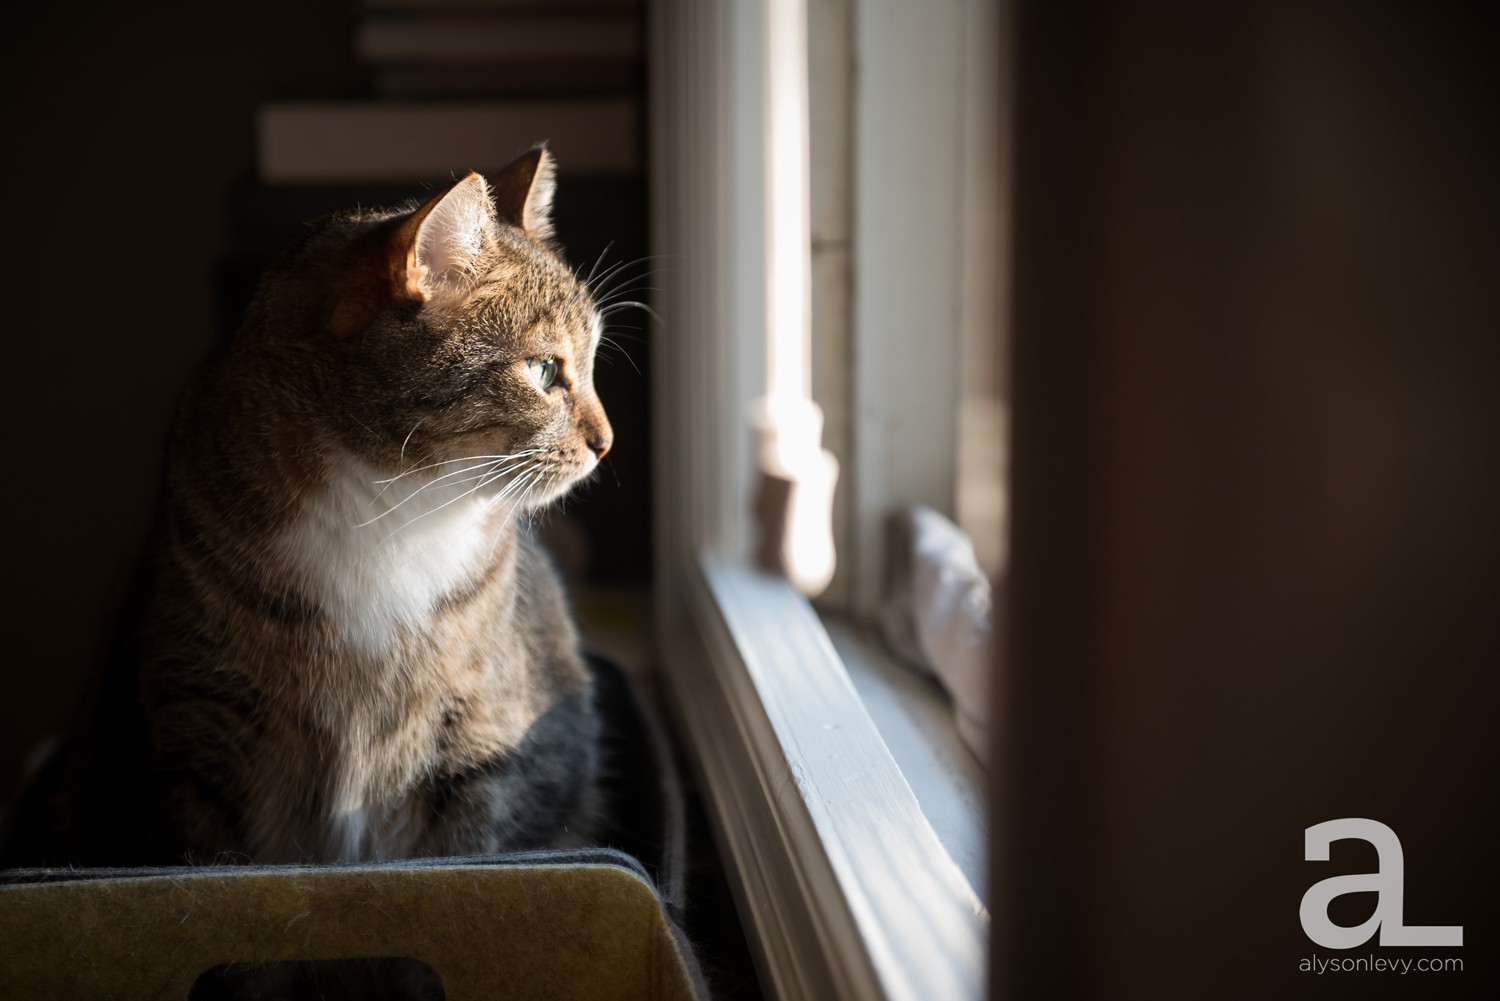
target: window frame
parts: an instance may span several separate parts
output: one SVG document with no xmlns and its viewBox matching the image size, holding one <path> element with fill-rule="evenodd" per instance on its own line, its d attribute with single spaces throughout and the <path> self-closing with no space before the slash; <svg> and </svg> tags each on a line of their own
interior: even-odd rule
<svg viewBox="0 0 1500 1001">
<path fill-rule="evenodd" d="M 979 997 L 982 993 L 988 914 L 937 836 L 869 716 L 811 603 L 782 581 L 736 560 L 705 556 L 687 582 L 688 616 L 664 648 L 672 698 L 699 773 L 737 902 L 768 996 L 785 998 L 912 999 Z"/>
<path fill-rule="evenodd" d="M 983 996 L 989 913 L 940 841 L 865 707 L 812 604 L 784 581 L 749 566 L 754 459 L 748 415 L 766 387 L 765 343 L 773 281 L 768 263 L 768 5 L 778 2 L 808 23 L 805 0 L 713 4 L 666 0 L 649 5 L 653 235 L 663 291 L 653 359 L 657 561 L 655 604 L 669 700 L 700 783 L 727 873 L 768 996 L 854 999 Z M 912 324 L 904 313 L 878 324 L 879 304 L 855 284 L 831 322 L 846 324 L 847 338 L 821 360 L 849 366 L 850 380 L 828 401 L 833 448 L 844 450 L 856 497 L 841 520 L 846 575 L 830 592 L 832 606 L 872 612 L 883 551 L 878 517 L 897 503 L 927 503 L 953 514 L 965 303 L 960 264 L 966 241 L 960 193 L 942 193 L 945 217 L 914 236 L 937 232 L 950 244 L 921 279 L 936 286 L 912 294 L 949 296 L 942 360 L 919 392 L 945 393 L 956 402 L 952 414 L 913 414 L 908 386 L 876 416 L 865 413 L 932 343 L 930 333 L 860 370 L 858 360 Z M 926 151 L 881 173 L 852 169 L 876 153 L 871 122 L 849 114 L 850 133 L 813 153 L 812 186 L 827 189 L 830 168 L 855 178 L 855 191 L 843 213 L 814 198 L 810 234 L 815 316 L 820 293 L 848 281 L 850 262 L 890 234 L 857 225 L 888 192 L 908 189 Z M 965 48 L 965 20 L 986 0 L 944 0 L 937 19 L 874 0 L 838 0 L 817 5 L 814 46 L 825 52 L 844 29 L 846 45 L 896 51 L 902 32 L 928 31 L 936 47 Z M 896 462 L 855 421 L 915 422 L 913 442 L 932 436 L 946 444 Z M 886 90 L 923 74 L 909 67 L 878 81 L 867 66 L 842 97 L 867 108 Z M 957 107 L 925 142 L 958 142 L 966 111 L 957 90 Z M 861 280 L 889 282 L 897 265 L 888 256 Z M 962 89 L 967 76 L 944 75 L 941 86 Z M 921 114 L 920 97 L 905 112 Z"/>
</svg>

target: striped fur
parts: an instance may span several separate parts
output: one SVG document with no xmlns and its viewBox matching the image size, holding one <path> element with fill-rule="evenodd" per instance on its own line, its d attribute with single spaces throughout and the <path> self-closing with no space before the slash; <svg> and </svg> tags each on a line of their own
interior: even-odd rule
<svg viewBox="0 0 1500 1001">
<path fill-rule="evenodd" d="M 4 864 L 136 864 L 150 862 L 348 860 L 564 846 L 588 841 L 596 814 L 597 723 L 577 637 L 555 572 L 525 531 L 526 514 L 554 501 L 597 467 L 612 434 L 591 382 L 599 312 L 549 241 L 553 170 L 548 152 L 538 147 L 488 183 L 473 174 L 421 205 L 341 213 L 311 225 L 268 271 L 242 328 L 184 392 L 169 446 L 160 523 L 135 614 L 108 672 L 86 730 L 50 764 L 24 800 L 4 850 Z"/>
</svg>

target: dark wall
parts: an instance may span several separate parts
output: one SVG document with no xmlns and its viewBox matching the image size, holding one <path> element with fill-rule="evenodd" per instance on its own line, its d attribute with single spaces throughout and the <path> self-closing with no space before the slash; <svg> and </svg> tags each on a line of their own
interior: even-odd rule
<svg viewBox="0 0 1500 1001">
<path fill-rule="evenodd" d="M 8 12 L 3 37 L 3 171 L 8 237 L 0 248 L 11 289 L 5 312 L 4 420 L 12 488 L 4 491 L 8 585 L 4 590 L 5 653 L 0 658 L 0 797 L 8 799 L 23 748 L 64 720 L 91 663 L 147 523 L 168 414 L 180 384 L 217 334 L 216 269 L 225 251 L 225 195 L 252 167 L 253 109 L 267 97 L 293 94 L 339 95 L 359 86 L 359 77 L 348 55 L 347 4 L 269 0 L 254 4 L 24 4 Z"/>
<path fill-rule="evenodd" d="M 1061 4 L 1023 0 L 1017 6 L 1013 565 L 1009 588 L 996 877 L 996 997 L 1485 997 L 1497 963 L 1496 669 L 1500 667 L 1500 391 L 1499 157 L 1492 30 L 1461 5 L 1370 3 Z M 1369 817 L 1393 827 L 1405 849 L 1405 923 L 1464 926 L 1463 949 L 1320 948 L 1303 935 L 1297 912 L 1305 889 L 1328 875 L 1374 871 L 1375 851 L 1359 842 L 1339 842 L 1329 863 L 1303 861 L 1303 829 L 1339 817 Z M 1299 961 L 1313 956 L 1462 957 L 1464 974 L 1302 974 Z M 1373 913 L 1374 895 L 1341 899 L 1334 919 L 1353 926 Z"/>
</svg>

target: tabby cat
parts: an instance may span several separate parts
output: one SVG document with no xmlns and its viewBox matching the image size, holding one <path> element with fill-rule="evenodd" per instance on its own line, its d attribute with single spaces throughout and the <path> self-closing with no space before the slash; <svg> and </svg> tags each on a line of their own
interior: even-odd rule
<svg viewBox="0 0 1500 1001">
<path fill-rule="evenodd" d="M 594 301 L 552 244 L 554 166 L 548 149 L 537 146 L 491 180 L 471 174 L 429 200 L 393 210 L 353 210 L 310 225 L 268 270 L 243 325 L 186 388 L 169 442 L 161 514 L 136 627 L 106 676 L 85 735 L 54 757 L 19 808 L 0 865 L 132 865 L 154 863 L 335 861 L 565 847 L 590 841 L 600 822 L 598 724 L 588 673 L 556 572 L 527 532 L 525 516 L 560 497 L 596 469 L 613 436 L 591 378 L 602 322 Z"/>
</svg>

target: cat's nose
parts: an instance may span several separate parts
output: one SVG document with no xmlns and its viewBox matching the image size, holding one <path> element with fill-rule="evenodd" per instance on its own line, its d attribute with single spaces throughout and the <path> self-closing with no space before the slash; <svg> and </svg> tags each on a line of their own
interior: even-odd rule
<svg viewBox="0 0 1500 1001">
<path fill-rule="evenodd" d="M 591 451 L 593 451 L 597 458 L 602 460 L 609 450 L 612 444 L 612 436 L 609 432 L 605 432 L 589 440 L 587 444 Z"/>
</svg>

